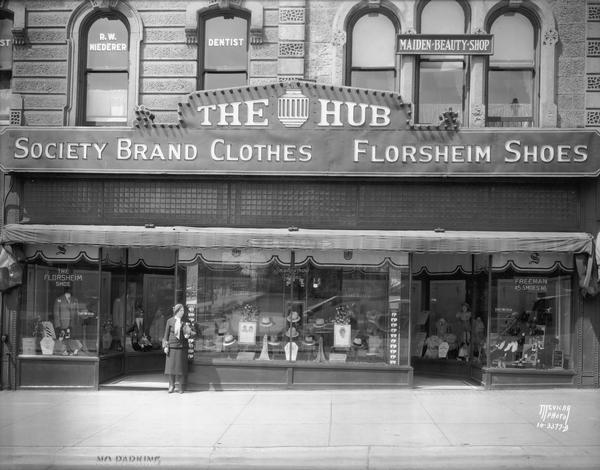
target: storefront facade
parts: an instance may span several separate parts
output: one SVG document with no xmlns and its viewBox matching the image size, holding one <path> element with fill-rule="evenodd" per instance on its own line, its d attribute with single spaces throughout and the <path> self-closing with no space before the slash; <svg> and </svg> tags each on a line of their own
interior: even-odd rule
<svg viewBox="0 0 600 470">
<path fill-rule="evenodd" d="M 565 21 L 544 2 L 501 3 L 484 11 L 481 2 L 456 2 L 459 10 L 435 10 L 434 2 L 381 2 L 371 2 L 159 2 L 73 2 L 73 9 L 47 11 L 32 1 L 21 11 L 5 1 L 4 10 L 16 30 L 21 14 L 28 16 L 27 44 L 14 48 L 11 97 L 22 91 L 24 121 L 6 127 L 0 135 L 4 191 L 2 243 L 13 264 L 7 262 L 10 283 L 4 288 L 2 324 L 10 359 L 3 362 L 3 383 L 11 387 L 98 387 L 124 375 L 161 372 L 164 362 L 160 342 L 172 304 L 183 302 L 197 332 L 190 344 L 190 388 L 411 387 L 416 376 L 451 377 L 491 387 L 598 385 L 597 284 L 596 245 L 600 135 L 592 128 L 558 125 L 558 116 L 566 121 L 570 110 L 557 108 L 554 96 L 560 84 L 542 73 L 559 63 L 555 37 Z M 55 53 L 51 68 L 63 63 L 68 77 L 48 79 L 58 87 L 53 100 L 68 104 L 61 112 L 39 117 L 40 97 L 25 69 Z M 531 20 L 533 51 L 531 67 L 523 56 L 508 64 L 503 39 L 503 12 Z M 377 44 L 377 51 L 391 50 L 392 63 L 364 60 L 370 46 L 360 41 L 371 25 L 363 18 L 376 18 L 384 39 L 391 30 L 392 43 Z M 532 77 L 533 86 L 506 115 L 498 103 L 498 76 L 512 84 L 514 93 Z M 432 36 L 427 26 L 438 14 L 464 12 L 465 29 Z M 443 98 L 433 99 L 433 70 L 446 86 L 464 75 L 469 93 L 457 104 L 451 87 Z M 41 34 L 85 38 L 78 44 L 41 46 Z M 324 41 L 325 27 L 317 18 L 326 18 L 334 36 Z M 446 83 L 455 61 L 462 72 Z M 164 23 L 169 12 L 175 24 Z"/>
</svg>

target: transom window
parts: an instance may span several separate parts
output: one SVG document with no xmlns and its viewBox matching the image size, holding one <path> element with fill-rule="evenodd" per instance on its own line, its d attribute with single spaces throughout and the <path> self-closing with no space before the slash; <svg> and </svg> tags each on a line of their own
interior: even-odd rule
<svg viewBox="0 0 600 470">
<path fill-rule="evenodd" d="M 536 70 L 536 37 L 533 25 L 527 17 L 520 13 L 508 12 L 498 17 L 493 23 L 490 31 L 494 36 L 494 54 L 489 58 L 488 81 L 487 125 L 503 127 L 533 127 L 534 119 L 533 111 L 534 105 Z"/>
<path fill-rule="evenodd" d="M 204 89 L 225 88 L 246 85 L 248 77 L 248 19 L 243 16 L 229 12 L 222 12 L 217 15 L 205 18 L 200 29 L 202 47 L 199 47 L 200 59 L 199 58 L 200 70 L 198 81 L 198 89 Z"/>
<path fill-rule="evenodd" d="M 348 64 L 346 82 L 349 86 L 394 91 L 396 81 L 395 48 L 397 29 L 396 25 L 388 15 L 378 11 L 371 11 L 359 16 L 350 23 L 348 33 L 350 40 L 347 59 Z"/>
<path fill-rule="evenodd" d="M 465 57 L 461 55 L 452 56 L 430 55 L 421 55 L 418 59 L 418 75 L 417 118 L 420 123 L 437 123 L 441 114 L 450 108 L 457 113 L 459 121 L 463 122 L 463 112 L 465 97 L 466 70 L 467 70 Z M 420 28 L 421 34 L 464 34 L 466 30 L 465 11 L 457 1 L 429 1 L 422 9 L 420 19 Z"/>
<path fill-rule="evenodd" d="M 81 124 L 95 126 L 125 125 L 127 121 L 128 101 L 129 61 L 129 32 L 125 22 L 115 15 L 107 15 L 95 19 L 86 31 L 85 66 L 83 81 L 85 89 L 85 108 L 80 118 Z"/>
</svg>

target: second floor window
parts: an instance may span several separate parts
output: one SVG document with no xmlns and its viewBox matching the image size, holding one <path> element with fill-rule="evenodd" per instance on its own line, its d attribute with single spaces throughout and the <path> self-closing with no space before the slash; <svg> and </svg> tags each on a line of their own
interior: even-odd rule
<svg viewBox="0 0 600 470">
<path fill-rule="evenodd" d="M 418 59 L 418 97 L 417 118 L 419 123 L 437 123 L 441 114 L 450 108 L 459 115 L 459 121 L 463 121 L 463 111 L 465 98 L 466 68 L 465 56 L 459 55 L 455 56 L 437 55 L 421 55 Z M 420 30 L 422 34 L 464 34 L 466 29 L 465 14 L 461 5 L 453 0 L 447 1 L 430 1 L 422 8 Z"/>
<path fill-rule="evenodd" d="M 394 91 L 396 82 L 395 45 L 397 30 L 396 26 L 390 18 L 384 13 L 371 11 L 364 14 L 351 21 L 348 31 L 350 42 L 347 57 L 347 69 L 346 84 L 355 87 Z"/>
<path fill-rule="evenodd" d="M 118 16 L 101 16 L 92 22 L 85 33 L 86 40 L 84 77 L 83 78 L 85 105 L 79 120 L 82 125 L 100 126 L 123 125 L 127 123 L 128 108 L 129 66 L 129 32 L 126 25 Z"/>
<path fill-rule="evenodd" d="M 0 16 L 0 123 L 8 122 L 10 119 L 10 113 L 8 96 L 11 94 L 11 84 L 13 60 L 12 54 L 13 48 L 12 30 L 13 22 L 10 18 Z"/>
<path fill-rule="evenodd" d="M 487 86 L 487 126 L 498 127 L 531 127 L 534 123 L 534 98 L 536 91 L 535 79 L 536 55 L 535 47 L 536 39 L 533 24 L 527 17 L 520 13 L 508 12 L 498 17 L 493 23 L 490 31 L 494 36 L 494 53 L 489 59 Z"/>
<path fill-rule="evenodd" d="M 198 89 L 204 89 L 225 88 L 246 85 L 248 78 L 248 19 L 242 16 L 222 12 L 217 15 L 204 18 L 200 32 L 201 40 L 199 66 Z"/>
</svg>

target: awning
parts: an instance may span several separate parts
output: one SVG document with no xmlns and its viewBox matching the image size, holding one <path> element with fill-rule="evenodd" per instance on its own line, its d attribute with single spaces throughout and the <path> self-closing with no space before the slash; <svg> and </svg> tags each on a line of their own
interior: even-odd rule
<svg viewBox="0 0 600 470">
<path fill-rule="evenodd" d="M 86 245 L 121 247 L 195 247 L 315 249 L 368 250 L 381 250 L 415 252 L 467 253 L 530 252 L 550 252 L 593 253 L 593 238 L 591 234 L 575 232 L 513 232 L 491 231 L 411 231 L 290 229 L 267 229 L 214 227 L 204 228 L 177 226 L 149 228 L 138 226 L 9 224 L 3 227 L 1 238 L 3 243 Z"/>
</svg>

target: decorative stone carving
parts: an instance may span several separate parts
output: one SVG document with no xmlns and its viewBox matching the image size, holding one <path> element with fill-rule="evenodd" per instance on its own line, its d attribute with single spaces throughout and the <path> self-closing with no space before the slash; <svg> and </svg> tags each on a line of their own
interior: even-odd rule
<svg viewBox="0 0 600 470">
<path fill-rule="evenodd" d="M 279 57 L 304 57 L 305 52 L 304 43 L 302 42 L 279 42 Z"/>
<path fill-rule="evenodd" d="M 250 44 L 255 45 L 259 45 L 263 43 L 264 42 L 264 38 L 263 29 L 261 28 L 251 28 L 250 33 Z"/>
<path fill-rule="evenodd" d="M 546 45 L 553 46 L 557 44 L 559 38 L 558 33 L 555 29 L 551 28 L 551 29 L 546 30 L 544 34 L 543 44 Z"/>
<path fill-rule="evenodd" d="M 487 34 L 485 30 L 483 28 L 479 27 L 473 31 L 473 34 L 478 35 L 480 35 Z"/>
<path fill-rule="evenodd" d="M 485 106 L 480 103 L 478 104 L 474 104 L 471 106 L 470 127 L 484 127 L 485 123 Z"/>
<path fill-rule="evenodd" d="M 413 35 L 417 34 L 415 29 L 411 28 L 408 29 L 403 33 L 409 35 Z"/>
<path fill-rule="evenodd" d="M 198 36 L 197 28 L 185 28 L 186 42 L 188 44 L 196 44 L 197 42 L 197 34 Z"/>
<path fill-rule="evenodd" d="M 115 9 L 120 0 L 88 0 L 91 6 L 94 10 L 104 10 Z"/>
<path fill-rule="evenodd" d="M 280 7 L 279 12 L 279 24 L 301 24 L 305 23 L 305 7 Z"/>
<path fill-rule="evenodd" d="M 345 45 L 347 39 L 347 35 L 345 31 L 339 31 L 333 32 L 332 44 L 337 47 L 341 47 Z"/>
</svg>

